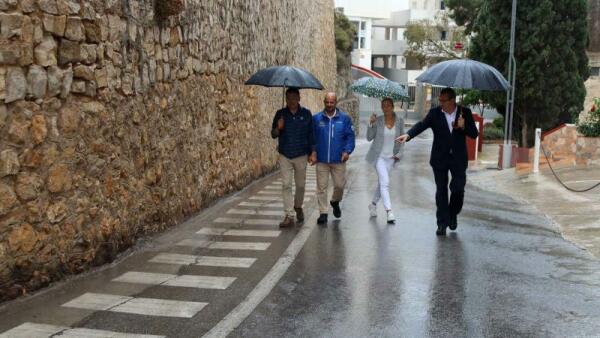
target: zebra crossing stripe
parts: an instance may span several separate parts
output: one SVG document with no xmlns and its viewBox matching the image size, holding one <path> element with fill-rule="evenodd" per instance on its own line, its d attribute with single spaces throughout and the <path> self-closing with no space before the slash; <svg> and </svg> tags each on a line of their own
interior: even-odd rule
<svg viewBox="0 0 600 338">
<path fill-rule="evenodd" d="M 159 285 L 181 287 L 197 288 L 204 289 L 217 289 L 222 290 L 226 289 L 235 281 L 236 277 L 199 276 L 201 275 L 182 275 L 166 274 L 142 272 L 130 271 L 112 280 L 115 282 L 134 283 L 140 284 Z"/>
<path fill-rule="evenodd" d="M 203 228 L 195 233 L 202 235 L 210 235 L 233 236 L 238 236 L 245 237 L 243 236 L 254 237 L 278 237 L 282 232 L 278 230 L 243 230 L 237 229 L 215 228 Z"/>
<path fill-rule="evenodd" d="M 160 253 L 148 262 L 155 263 L 182 265 L 191 265 L 208 266 L 219 267 L 242 268 L 249 268 L 256 260 L 256 258 L 241 257 L 223 257 L 201 256 L 167 253 Z"/>
<path fill-rule="evenodd" d="M 97 310 L 153 316 L 191 318 L 205 307 L 209 303 L 199 302 L 194 302 L 147 298 L 138 298 L 106 294 L 90 293 L 86 293 L 81 296 L 70 301 L 61 306 L 67 307 L 91 310 Z"/>
<path fill-rule="evenodd" d="M 263 195 L 268 195 L 281 196 L 281 191 L 269 190 L 264 190 L 260 191 L 256 194 Z M 315 195 L 316 191 L 314 190 L 306 190 L 305 195 L 306 196 L 311 196 Z"/>
<path fill-rule="evenodd" d="M 213 241 L 198 240 L 198 241 L 187 239 L 176 244 L 179 246 L 188 246 L 198 248 L 218 249 L 227 250 L 249 250 L 262 251 L 267 250 L 271 243 L 255 242 L 235 242 Z"/>
<path fill-rule="evenodd" d="M 82 328 L 74 328 L 44 324 L 26 322 L 12 329 L 0 334 L 0 338 L 47 338 L 55 336 L 73 338 L 92 338 L 96 337 L 101 338 L 162 338 L 166 336 L 128 333 L 122 333 L 110 331 Z"/>
<path fill-rule="evenodd" d="M 254 215 L 273 216 L 283 216 L 284 212 L 281 210 L 263 210 L 243 209 L 239 209 L 235 208 L 227 211 L 227 214 L 233 214 L 250 215 Z"/>
<path fill-rule="evenodd" d="M 276 191 L 281 192 L 282 188 L 281 186 L 270 185 L 265 187 L 264 186 L 264 190 L 272 190 Z M 309 185 L 305 186 L 305 191 L 308 192 L 312 192 L 316 191 L 316 186 L 312 185 Z"/>
<path fill-rule="evenodd" d="M 209 244 L 208 248 L 212 249 L 235 250 L 245 250 L 262 251 L 267 250 L 271 243 L 257 242 L 214 242 Z"/>
<path fill-rule="evenodd" d="M 283 203 L 279 202 L 264 203 L 258 202 L 242 202 L 238 204 L 238 206 L 255 207 L 274 207 L 281 208 L 283 207 Z"/>
<path fill-rule="evenodd" d="M 278 225 L 280 221 L 271 219 L 250 219 L 230 218 L 221 217 L 216 219 L 212 222 L 219 223 L 239 224 L 254 225 L 263 225 L 267 226 L 274 225 Z"/>
</svg>

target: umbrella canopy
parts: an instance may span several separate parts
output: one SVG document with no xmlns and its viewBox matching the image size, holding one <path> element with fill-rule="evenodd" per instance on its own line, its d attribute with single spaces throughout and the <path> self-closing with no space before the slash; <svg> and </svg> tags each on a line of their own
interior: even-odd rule
<svg viewBox="0 0 600 338">
<path fill-rule="evenodd" d="M 416 80 L 422 82 L 449 87 L 468 89 L 488 90 L 493 91 L 505 91 L 510 88 L 510 84 L 498 70 L 491 66 L 474 60 L 466 59 L 444 61 L 434 65 L 417 77 Z"/>
<path fill-rule="evenodd" d="M 409 98 L 407 91 L 404 87 L 397 83 L 389 80 L 370 77 L 363 77 L 353 83 L 350 87 L 351 90 L 357 93 L 370 97 L 382 99 L 385 98 L 390 98 L 394 101 L 408 100 Z"/>
<path fill-rule="evenodd" d="M 285 66 L 275 66 L 262 69 L 257 72 L 248 79 L 245 83 L 247 85 L 259 85 L 269 87 L 294 87 L 299 89 L 306 88 L 323 90 L 323 86 L 317 78 L 309 72 L 301 68 L 284 65 Z"/>
</svg>

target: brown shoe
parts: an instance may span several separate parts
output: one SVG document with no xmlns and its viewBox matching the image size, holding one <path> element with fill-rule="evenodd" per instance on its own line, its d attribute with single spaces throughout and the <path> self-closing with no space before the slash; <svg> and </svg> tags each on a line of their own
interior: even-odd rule
<svg viewBox="0 0 600 338">
<path fill-rule="evenodd" d="M 279 225 L 280 228 L 290 227 L 295 226 L 295 222 L 292 216 L 286 216 L 282 222 Z"/>
<path fill-rule="evenodd" d="M 303 222 L 304 220 L 304 216 L 303 209 L 301 208 L 294 208 L 294 209 L 296 213 L 296 218 L 298 222 Z"/>
</svg>

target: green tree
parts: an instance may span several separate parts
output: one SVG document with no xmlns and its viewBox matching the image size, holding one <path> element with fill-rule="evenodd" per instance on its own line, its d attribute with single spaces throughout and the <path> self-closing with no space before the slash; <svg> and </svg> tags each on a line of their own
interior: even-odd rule
<svg viewBox="0 0 600 338">
<path fill-rule="evenodd" d="M 474 22 L 477 17 L 484 0 L 445 0 L 445 4 L 450 13 L 449 16 L 455 21 L 457 25 L 465 27 L 465 32 L 468 36 L 472 31 Z"/>
<path fill-rule="evenodd" d="M 586 0 L 522 0 L 518 2 L 516 30 L 515 55 L 517 65 L 514 112 L 515 116 L 514 126 L 520 130 L 518 137 L 521 146 L 532 146 L 535 128 L 548 129 L 561 122 L 572 122 L 582 109 L 585 92 L 584 82 L 589 76 L 588 60 L 585 51 L 587 39 L 587 24 L 586 19 L 587 7 Z M 485 0 L 473 27 L 471 57 L 494 66 L 506 75 L 507 71 L 511 18 L 511 1 L 503 0 Z M 500 110 L 504 108 L 506 98 L 505 93 L 490 95 L 490 102 Z"/>
<path fill-rule="evenodd" d="M 336 11 L 334 19 L 336 52 L 337 64 L 337 72 L 342 73 L 347 68 L 351 66 L 350 54 L 353 48 L 353 42 L 356 37 L 356 28 L 343 13 Z"/>
<path fill-rule="evenodd" d="M 440 40 L 441 31 L 449 31 L 448 18 L 446 15 L 436 17 L 434 21 L 427 19 L 410 22 L 407 26 L 404 32 L 404 37 L 407 41 L 407 48 L 404 54 L 405 58 L 414 58 L 421 67 L 445 60 L 460 58 L 460 56 L 453 48 L 455 41 L 464 41 L 465 36 L 462 29 L 456 29 L 452 32 L 450 41 Z"/>
</svg>

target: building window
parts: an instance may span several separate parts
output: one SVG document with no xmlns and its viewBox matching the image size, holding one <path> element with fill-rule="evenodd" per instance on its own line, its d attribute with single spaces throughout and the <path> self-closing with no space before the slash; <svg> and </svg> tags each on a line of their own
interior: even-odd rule
<svg viewBox="0 0 600 338">
<path fill-rule="evenodd" d="M 444 41 L 447 39 L 447 32 L 445 31 L 441 31 L 440 38 L 443 42 Z"/>
<path fill-rule="evenodd" d="M 366 29 L 366 23 L 365 21 L 361 21 L 360 26 L 360 30 L 365 31 Z"/>
<path fill-rule="evenodd" d="M 593 76 L 600 76 L 600 67 L 591 67 L 590 70 L 590 75 Z"/>
<path fill-rule="evenodd" d="M 365 47 L 365 37 L 360 37 L 360 41 L 359 48 L 364 49 Z"/>
<path fill-rule="evenodd" d="M 442 0 L 440 3 L 440 10 L 445 10 L 445 5 L 444 0 Z"/>
</svg>

